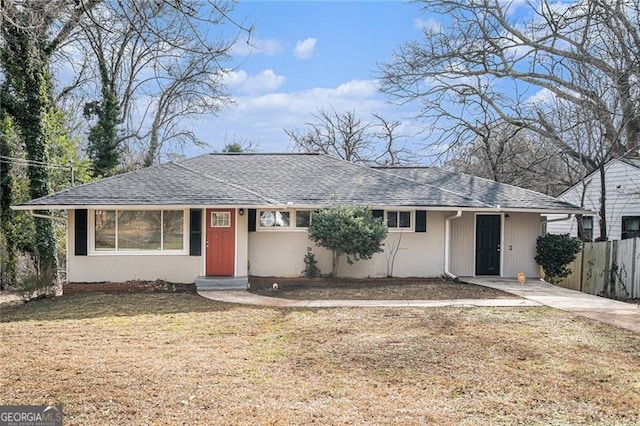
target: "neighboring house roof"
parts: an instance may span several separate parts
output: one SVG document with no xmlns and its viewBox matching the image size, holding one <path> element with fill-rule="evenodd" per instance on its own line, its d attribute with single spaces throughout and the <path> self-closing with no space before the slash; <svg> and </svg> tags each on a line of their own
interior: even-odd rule
<svg viewBox="0 0 640 426">
<path fill-rule="evenodd" d="M 377 169 L 355 164 L 321 154 L 208 154 L 177 162 L 159 165 L 89 183 L 24 203 L 22 207 L 51 206 L 62 208 L 77 206 L 158 205 L 173 205 L 196 206 L 202 205 L 257 206 L 318 206 L 330 204 L 334 200 L 344 203 L 377 206 L 418 206 L 484 209 L 503 207 L 570 211 L 578 209 L 574 206 L 534 192 L 433 168 Z M 419 170 L 430 171 L 430 177 Z"/>
<path fill-rule="evenodd" d="M 640 158 L 634 157 L 623 157 L 618 160 L 633 166 L 639 169 L 640 169 Z M 614 161 L 616 160 L 612 160 L 610 161 Z"/>
<path fill-rule="evenodd" d="M 640 170 L 640 158 L 636 157 L 620 157 L 609 160 L 605 164 L 605 170 L 608 170 L 609 166 L 613 163 L 617 162 L 621 162 L 636 168 Z M 596 169 L 559 194 L 556 197 L 561 198 L 568 193 L 569 193 L 584 182 L 589 182 L 593 176 L 599 173 L 599 168 Z"/>
</svg>

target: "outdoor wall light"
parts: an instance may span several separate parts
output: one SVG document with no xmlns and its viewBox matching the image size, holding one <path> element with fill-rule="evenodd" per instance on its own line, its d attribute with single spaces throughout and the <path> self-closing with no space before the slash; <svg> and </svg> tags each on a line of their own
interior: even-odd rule
<svg viewBox="0 0 640 426">
<path fill-rule="evenodd" d="M 242 208 L 240 209 L 239 210 L 239 215 L 242 216 L 244 215 L 244 209 Z"/>
<path fill-rule="evenodd" d="M 510 215 L 509 214 L 505 214 L 505 220 L 508 220 L 506 221 L 510 220 Z"/>
</svg>

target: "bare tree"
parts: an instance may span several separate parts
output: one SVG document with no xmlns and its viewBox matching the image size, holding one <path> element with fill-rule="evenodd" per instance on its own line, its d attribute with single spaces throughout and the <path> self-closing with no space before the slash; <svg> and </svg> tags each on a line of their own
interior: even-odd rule
<svg viewBox="0 0 640 426">
<path fill-rule="evenodd" d="M 343 113 L 339 113 L 332 107 L 330 111 L 320 109 L 312 115 L 316 121 L 306 123 L 306 129 L 302 131 L 297 129 L 289 130 L 285 129 L 285 133 L 293 140 L 297 149 L 306 152 L 324 153 L 352 162 L 368 162 L 373 154 L 371 143 L 366 137 L 370 124 L 357 117 L 355 111 L 347 111 Z"/>
<path fill-rule="evenodd" d="M 609 158 L 637 152 L 640 142 L 640 101 L 637 83 L 640 72 L 640 27 L 638 23 L 640 8 L 638 0 L 584 0 L 569 4 L 558 4 L 545 0 L 507 3 L 499 0 L 438 0 L 424 2 L 428 10 L 448 15 L 447 28 L 427 30 L 421 42 L 407 43 L 396 52 L 393 62 L 382 67 L 383 91 L 400 102 L 418 101 L 422 103 L 421 116 L 432 124 L 431 145 L 439 152 L 477 140 L 476 120 L 488 126 L 503 123 L 538 134 L 564 155 L 591 171 L 603 166 Z M 593 144 L 591 151 L 585 147 L 585 134 Z M 577 139 L 573 137 L 578 133 L 584 135 Z"/>
<path fill-rule="evenodd" d="M 502 124 L 493 126 L 478 127 L 478 135 L 471 143 L 458 146 L 453 149 L 449 160 L 445 162 L 445 167 L 461 172 L 471 174 L 498 182 L 505 183 L 537 191 L 555 196 L 570 186 L 582 176 L 582 166 L 560 154 L 555 147 L 536 134 L 529 132 L 525 129 Z"/>
<path fill-rule="evenodd" d="M 176 118 L 203 111 L 211 112 L 210 106 L 218 107 L 224 104 L 220 89 L 220 75 L 210 72 L 214 67 L 207 68 L 208 61 L 192 61 L 193 55 L 200 54 L 221 70 L 219 62 L 228 48 L 226 43 L 217 44 L 213 31 L 223 24 L 245 31 L 230 15 L 232 2 L 224 0 L 141 0 L 0 0 L 0 120 L 10 118 L 20 141 L 10 148 L 14 151 L 24 151 L 30 163 L 27 171 L 31 198 L 46 196 L 50 191 L 47 168 L 41 166 L 47 162 L 47 126 L 51 125 L 50 119 L 62 100 L 78 90 L 94 94 L 95 103 L 88 108 L 88 114 L 97 114 L 102 126 L 94 138 L 105 140 L 117 149 L 117 131 L 110 131 L 118 125 L 118 118 L 140 116 L 141 106 L 156 102 L 155 96 L 162 92 L 163 105 L 153 109 L 152 119 L 141 121 L 154 123 L 157 137 L 154 150 L 160 151 L 166 135 L 176 135 Z M 111 59 L 118 58 L 124 63 L 136 58 L 132 53 L 136 42 L 145 47 L 155 46 L 160 52 L 172 52 L 174 61 L 146 61 L 145 76 L 127 81 L 130 97 L 117 108 L 113 108 L 117 84 L 123 73 L 114 70 L 130 71 L 136 67 L 114 65 Z M 55 270 L 55 241 L 50 220 L 36 218 L 34 244 L 42 270 Z M 88 57 L 81 33 L 92 25 L 103 33 L 102 43 L 95 42 L 91 47 L 110 47 L 93 69 L 81 60 Z M 198 76 L 194 81 L 206 82 L 207 86 L 171 85 L 186 74 Z M 87 89 L 94 75 L 100 77 L 96 90 Z M 11 195 L 4 192 L 3 206 L 11 204 Z M 147 14 L 151 10 L 165 10 L 163 16 Z M 152 82 L 164 89 L 170 86 L 171 90 L 151 90 Z M 144 44 L 154 40 L 162 40 L 162 44 Z M 11 173 L 11 166 L 3 167 L 3 173 Z M 61 66 L 67 66 L 63 72 L 59 72 Z M 147 137 L 138 132 L 139 139 Z M 131 32 L 121 32 L 130 27 Z M 108 56 L 116 52 L 122 55 Z M 155 152 L 148 157 L 156 158 Z M 142 99 L 143 94 L 150 98 Z M 219 89 L 212 92 L 211 87 Z"/>
<path fill-rule="evenodd" d="M 108 125 L 118 130 L 111 142 L 121 150 L 126 150 L 129 156 L 138 156 L 136 163 L 146 167 L 158 161 L 165 149 L 176 149 L 188 144 L 199 146 L 203 145 L 189 125 L 189 119 L 208 113 L 214 114 L 231 101 L 222 82 L 223 62 L 227 60 L 232 45 L 241 32 L 249 34 L 250 30 L 230 18 L 234 3 L 223 0 L 210 1 L 205 7 L 197 1 L 177 2 L 139 2 L 133 1 L 104 2 L 89 15 L 91 19 L 82 25 L 84 36 L 92 50 L 91 62 L 101 86 L 94 91 L 99 96 L 95 103 L 105 104 L 110 97 L 118 100 L 113 112 L 118 118 Z M 226 37 L 213 31 L 222 24 L 236 27 L 235 37 Z"/>
<path fill-rule="evenodd" d="M 398 129 L 401 125 L 401 121 L 389 121 L 376 112 L 373 116 L 376 121 L 371 124 L 373 140 L 377 139 L 382 142 L 382 147 L 375 150 L 378 152 L 373 161 L 374 163 L 385 166 L 392 166 L 409 163 L 413 153 L 404 145 L 400 145 L 400 140 L 407 136 L 397 134 Z"/>
<path fill-rule="evenodd" d="M 395 134 L 401 122 L 392 122 L 388 121 L 378 114 L 372 115 L 376 121 L 367 121 L 357 116 L 355 111 L 338 112 L 332 107 L 330 111 L 320 109 L 312 115 L 316 121 L 306 123 L 304 130 L 292 129 L 283 131 L 294 141 L 296 151 L 323 153 L 348 161 L 367 164 L 396 165 L 406 160 L 410 153 L 406 147 L 398 145 L 398 140 L 402 137 Z"/>
</svg>

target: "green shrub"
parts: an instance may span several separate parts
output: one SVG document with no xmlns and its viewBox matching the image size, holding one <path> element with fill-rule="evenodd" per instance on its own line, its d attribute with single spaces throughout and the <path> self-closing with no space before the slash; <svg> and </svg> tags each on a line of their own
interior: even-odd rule
<svg viewBox="0 0 640 426">
<path fill-rule="evenodd" d="M 362 259 L 369 259 L 376 253 L 382 252 L 383 241 L 386 237 L 388 231 L 386 226 L 380 218 L 374 218 L 370 210 L 364 207 L 340 205 L 336 204 L 315 214 L 309 227 L 309 239 L 318 245 L 333 252 L 333 261 L 332 276 L 336 276 L 340 256 L 346 255 L 347 262 L 351 264 Z"/>
<path fill-rule="evenodd" d="M 311 247 L 307 247 L 307 250 L 304 259 L 305 268 L 303 271 L 304 276 L 307 278 L 314 278 L 320 276 L 321 272 L 317 265 L 317 261 L 315 255 L 312 251 Z"/>
<path fill-rule="evenodd" d="M 543 267 L 547 281 L 556 284 L 559 278 L 567 277 L 572 271 L 566 266 L 573 261 L 582 248 L 582 242 L 577 238 L 571 237 L 567 234 L 546 234 L 537 238 L 535 259 L 538 264 Z"/>
</svg>

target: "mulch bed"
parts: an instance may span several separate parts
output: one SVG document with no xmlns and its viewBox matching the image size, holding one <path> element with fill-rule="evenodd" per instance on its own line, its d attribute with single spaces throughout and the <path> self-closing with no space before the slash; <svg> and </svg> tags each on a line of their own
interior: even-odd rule
<svg viewBox="0 0 640 426">
<path fill-rule="evenodd" d="M 518 297 L 501 291 L 481 286 L 462 283 L 443 278 L 386 278 L 364 279 L 321 279 L 262 277 L 250 277 L 250 292 L 260 295 L 292 299 L 319 300 L 335 299 L 352 300 L 428 300 L 518 298 Z M 278 283 L 278 289 L 274 290 L 273 283 Z"/>
</svg>

